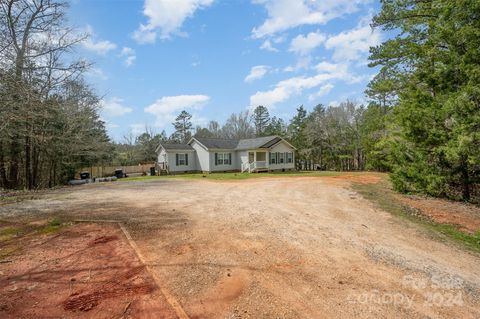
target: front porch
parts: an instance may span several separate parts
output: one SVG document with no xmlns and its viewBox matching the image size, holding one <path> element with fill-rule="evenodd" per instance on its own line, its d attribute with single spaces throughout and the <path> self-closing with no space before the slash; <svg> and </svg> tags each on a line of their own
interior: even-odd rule
<svg viewBox="0 0 480 319">
<path fill-rule="evenodd" d="M 242 164 L 241 171 L 242 173 L 248 171 L 249 173 L 256 172 L 268 171 L 269 169 L 269 156 L 267 151 L 263 151 L 253 150 L 252 151 L 248 151 L 248 161 L 243 163 Z"/>
</svg>

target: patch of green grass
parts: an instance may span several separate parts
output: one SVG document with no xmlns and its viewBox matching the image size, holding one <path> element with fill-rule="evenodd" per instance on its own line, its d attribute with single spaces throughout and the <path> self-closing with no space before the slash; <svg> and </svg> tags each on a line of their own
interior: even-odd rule
<svg viewBox="0 0 480 319">
<path fill-rule="evenodd" d="M 366 184 L 354 183 L 353 188 L 366 199 L 372 202 L 381 209 L 390 213 L 404 220 L 412 222 L 422 226 L 433 234 L 437 235 L 441 234 L 451 240 L 477 252 L 480 252 L 480 232 L 473 234 L 467 233 L 459 229 L 456 225 L 442 224 L 428 219 L 410 207 L 402 203 L 397 199 L 389 181 L 385 179 L 381 182 L 376 184 Z"/>
<path fill-rule="evenodd" d="M 55 232 L 61 229 L 63 225 L 61 221 L 57 218 L 55 216 L 49 223 L 39 230 L 39 233 L 46 234 Z"/>
<path fill-rule="evenodd" d="M 290 176 L 295 177 L 313 177 L 330 176 L 353 175 L 357 175 L 366 174 L 363 172 L 348 172 L 326 171 L 289 171 L 283 172 L 279 171 L 279 172 L 246 173 L 235 172 L 217 173 L 189 173 L 173 175 L 155 176 L 147 176 L 131 177 L 118 180 L 121 181 L 154 181 L 164 179 L 178 178 L 189 179 L 200 179 L 223 180 L 239 180 L 255 178 L 270 177 L 286 177 Z"/>
<path fill-rule="evenodd" d="M 14 237 L 19 233 L 20 229 L 19 229 L 15 227 L 7 227 L 1 230 L 0 231 L 0 241 L 3 241 L 8 240 Z"/>
</svg>

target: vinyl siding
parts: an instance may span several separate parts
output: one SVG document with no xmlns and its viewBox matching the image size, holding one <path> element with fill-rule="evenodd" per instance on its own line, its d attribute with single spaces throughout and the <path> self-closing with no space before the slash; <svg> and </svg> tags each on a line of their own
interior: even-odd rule
<svg viewBox="0 0 480 319">
<path fill-rule="evenodd" d="M 195 152 L 192 150 L 188 151 L 168 151 L 168 159 L 169 171 L 172 172 L 176 172 L 195 171 L 196 167 Z M 188 154 L 188 165 L 183 165 L 177 166 L 176 163 L 176 154 Z"/>
<path fill-rule="evenodd" d="M 235 155 L 236 152 L 232 150 L 217 150 L 213 151 L 213 150 L 209 152 L 210 158 L 210 170 L 211 172 L 218 171 L 226 171 L 237 170 L 239 169 L 237 163 L 238 163 L 237 158 Z M 233 162 L 229 165 L 221 164 L 223 165 L 215 165 L 215 153 L 230 153 L 232 154 L 231 158 Z"/>
<path fill-rule="evenodd" d="M 282 141 L 276 145 L 272 148 L 271 147 L 270 153 L 280 152 L 281 153 L 289 152 L 293 153 L 292 158 L 292 163 L 286 163 L 286 159 L 285 157 L 285 162 L 281 164 L 270 164 L 270 162 L 269 163 L 269 168 L 273 170 L 288 169 L 294 169 L 295 167 L 295 154 L 294 149 L 292 149 L 289 145 Z M 269 160 L 270 161 L 270 157 Z"/>
<path fill-rule="evenodd" d="M 197 170 L 205 172 L 208 172 L 210 169 L 209 152 L 202 146 L 198 143 L 198 142 L 194 141 L 191 144 L 192 148 L 194 148 L 195 152 L 194 154 L 195 160 L 197 164 Z"/>
</svg>

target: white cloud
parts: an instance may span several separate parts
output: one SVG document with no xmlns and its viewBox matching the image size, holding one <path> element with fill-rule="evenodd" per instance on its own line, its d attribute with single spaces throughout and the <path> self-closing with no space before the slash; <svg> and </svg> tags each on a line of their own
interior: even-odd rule
<svg viewBox="0 0 480 319">
<path fill-rule="evenodd" d="M 160 127 L 164 127 L 173 121 L 180 111 L 185 110 L 198 110 L 202 108 L 210 99 L 210 97 L 205 95 L 180 95 L 178 96 L 166 96 L 159 99 L 144 109 L 145 112 L 152 114 L 156 116 L 156 126 Z M 197 115 L 193 116 L 198 119 Z"/>
<path fill-rule="evenodd" d="M 311 32 L 305 36 L 300 34 L 291 41 L 289 51 L 302 55 L 308 54 L 314 49 L 324 42 L 326 40 L 326 36 L 324 34 L 317 32 Z"/>
<path fill-rule="evenodd" d="M 333 100 L 329 102 L 328 105 L 328 106 L 333 107 L 338 107 L 340 104 L 340 102 L 336 100 Z"/>
<path fill-rule="evenodd" d="M 296 64 L 292 66 L 293 65 L 288 66 L 283 69 L 284 72 L 291 72 L 298 71 L 302 69 L 306 69 L 310 68 L 310 63 L 311 65 L 312 57 L 309 55 L 305 55 L 307 56 L 302 56 L 298 59 Z"/>
<path fill-rule="evenodd" d="M 128 67 L 132 65 L 136 59 L 136 54 L 134 49 L 127 47 L 123 47 L 121 52 L 119 56 L 124 58 L 124 64 Z"/>
<path fill-rule="evenodd" d="M 131 132 L 133 136 L 138 136 L 147 131 L 147 129 L 148 125 L 144 123 L 135 123 L 129 125 Z"/>
<path fill-rule="evenodd" d="M 88 25 L 87 24 L 86 31 L 88 37 L 82 42 L 82 46 L 86 49 L 100 55 L 105 55 L 112 50 L 116 49 L 117 45 L 114 43 L 107 40 L 100 40 L 96 41 L 95 39 L 96 37 L 92 27 Z"/>
<path fill-rule="evenodd" d="M 270 40 L 265 40 L 260 47 L 260 49 L 273 52 L 278 52 L 279 50 L 274 47 L 273 46 Z"/>
<path fill-rule="evenodd" d="M 90 77 L 91 78 L 104 80 L 108 80 L 108 77 L 102 69 L 98 68 L 91 68 L 86 72 L 86 76 Z"/>
<path fill-rule="evenodd" d="M 264 5 L 267 11 L 268 17 L 261 26 L 255 27 L 252 31 L 253 38 L 260 38 L 303 25 L 317 25 L 324 24 L 335 18 L 357 11 L 360 5 L 364 3 L 370 2 L 370 0 L 320 0 L 316 1 L 308 0 L 253 0 L 254 3 Z"/>
<path fill-rule="evenodd" d="M 316 66 L 317 74 L 313 76 L 307 77 L 304 76 L 294 77 L 278 82 L 273 89 L 266 91 L 259 91 L 250 97 L 250 106 L 264 105 L 267 107 L 273 108 L 277 104 L 288 100 L 291 96 L 300 94 L 305 90 L 311 89 L 320 86 L 328 81 L 337 80 L 348 82 L 354 82 L 357 78 L 348 72 L 348 65 L 342 64 L 334 64 L 326 62 L 322 62 Z M 328 86 L 325 85 L 324 91 L 328 90 Z"/>
<path fill-rule="evenodd" d="M 172 34 L 180 34 L 180 29 L 185 20 L 193 16 L 196 10 L 210 6 L 213 2 L 213 0 L 184 0 L 180 1 L 168 0 L 145 0 L 143 14 L 148 18 L 148 22 L 145 24 L 140 24 L 139 28 L 133 33 L 133 38 L 140 43 L 153 43 L 157 38 L 164 39 L 170 38 Z"/>
<path fill-rule="evenodd" d="M 369 51 L 370 47 L 378 45 L 381 41 L 381 34 L 379 30 L 375 29 L 373 31 L 369 24 L 369 19 L 363 19 L 356 28 L 346 31 L 340 33 L 327 39 L 325 43 L 325 48 L 334 50 L 332 57 L 334 61 L 360 61 L 365 59 Z"/>
<path fill-rule="evenodd" d="M 110 121 L 103 118 L 101 118 L 99 119 L 105 123 L 105 127 L 108 129 L 114 129 L 119 127 L 120 126 L 116 124 L 111 122 Z"/>
<path fill-rule="evenodd" d="M 102 108 L 102 113 L 108 116 L 113 117 L 117 117 L 133 111 L 133 109 L 127 106 L 123 105 L 124 100 L 116 97 L 112 97 L 112 98 L 105 100 L 105 99 L 100 102 L 100 104 Z"/>
<path fill-rule="evenodd" d="M 320 88 L 316 93 L 309 95 L 309 101 L 313 101 L 318 98 L 327 95 L 334 87 L 335 86 L 329 83 L 321 87 Z"/>
<path fill-rule="evenodd" d="M 260 79 L 269 71 L 270 67 L 265 65 L 259 65 L 251 68 L 250 73 L 245 77 L 244 81 L 247 82 L 252 82 L 256 80 Z"/>
<path fill-rule="evenodd" d="M 361 81 L 366 79 L 369 75 L 364 76 L 360 76 L 353 74 L 349 71 L 350 64 L 346 63 L 332 63 L 324 61 L 317 64 L 314 68 L 318 73 L 329 73 L 333 75 L 333 78 L 341 80 L 348 83 L 357 83 Z"/>
<path fill-rule="evenodd" d="M 152 30 L 154 29 L 152 28 L 147 25 L 145 25 L 141 24 L 137 30 L 136 29 L 132 35 L 132 36 L 134 40 L 141 44 L 149 43 L 153 43 L 156 41 L 157 35 L 156 31 Z"/>
</svg>

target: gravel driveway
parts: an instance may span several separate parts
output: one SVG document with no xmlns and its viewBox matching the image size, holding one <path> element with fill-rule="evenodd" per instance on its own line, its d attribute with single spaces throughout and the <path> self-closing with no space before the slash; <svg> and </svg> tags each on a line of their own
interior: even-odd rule
<svg viewBox="0 0 480 319">
<path fill-rule="evenodd" d="M 423 229 L 380 210 L 350 189 L 348 180 L 325 177 L 281 177 L 226 181 L 168 179 L 145 182 L 123 182 L 87 185 L 55 191 L 35 200 L 0 206 L 0 217 L 46 218 L 53 214 L 68 219 L 102 219 L 123 221 L 151 268 L 162 281 L 163 288 L 176 298 L 190 318 L 379 318 L 480 318 L 480 257 L 448 243 L 435 240 Z"/>
</svg>

